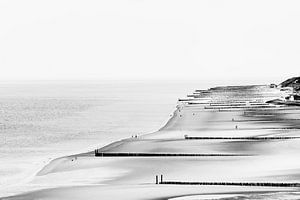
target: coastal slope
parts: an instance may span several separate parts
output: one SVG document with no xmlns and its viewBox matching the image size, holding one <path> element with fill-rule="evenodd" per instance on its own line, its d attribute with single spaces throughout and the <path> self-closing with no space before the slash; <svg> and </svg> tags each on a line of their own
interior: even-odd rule
<svg viewBox="0 0 300 200">
<path fill-rule="evenodd" d="M 194 195 L 200 195 L 204 198 L 209 198 L 219 194 L 219 198 L 244 195 L 246 199 L 258 195 L 269 195 L 273 196 L 285 194 L 289 197 L 298 196 L 299 187 L 240 186 L 216 185 L 179 185 L 157 184 L 155 177 L 162 174 L 165 181 L 199 182 L 252 183 L 300 183 L 300 164 L 298 160 L 300 153 L 300 137 L 299 133 L 300 107 L 294 104 L 275 104 L 271 101 L 278 98 L 284 101 L 296 92 L 294 88 L 270 85 L 252 85 L 248 86 L 233 86 L 217 87 L 206 90 L 197 90 L 183 99 L 179 99 L 176 109 L 166 124 L 158 132 L 135 136 L 109 144 L 95 151 L 59 158 L 52 161 L 41 170 L 30 184 L 35 185 L 51 185 L 51 188 L 45 189 L 5 198 L 6 199 L 116 199 L 166 199 Z"/>
</svg>

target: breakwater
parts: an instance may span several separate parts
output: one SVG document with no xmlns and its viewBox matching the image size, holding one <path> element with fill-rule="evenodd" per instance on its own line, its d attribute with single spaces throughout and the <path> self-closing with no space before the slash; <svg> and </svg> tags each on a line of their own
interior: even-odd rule
<svg viewBox="0 0 300 200">
<path fill-rule="evenodd" d="M 269 187 L 300 187 L 300 183 L 288 183 L 262 182 L 193 182 L 175 181 L 161 181 L 163 182 L 159 182 L 159 184 L 172 185 L 215 185 L 234 186 L 252 186 Z"/>
<path fill-rule="evenodd" d="M 268 137 L 205 137 L 189 136 L 188 136 L 183 137 L 187 140 L 281 140 L 296 139 L 300 139 L 300 137 Z"/>
<path fill-rule="evenodd" d="M 193 153 L 145 153 L 121 152 L 100 152 L 100 151 L 96 149 L 95 152 L 95 156 L 98 157 L 221 157 L 240 156 L 253 156 L 250 154 L 228 154 L 224 153 L 224 154 L 211 153 L 207 154 Z"/>
</svg>

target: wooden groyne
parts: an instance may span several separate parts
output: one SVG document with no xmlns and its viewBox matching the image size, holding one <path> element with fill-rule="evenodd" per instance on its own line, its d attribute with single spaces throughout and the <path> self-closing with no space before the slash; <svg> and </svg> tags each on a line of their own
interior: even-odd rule
<svg viewBox="0 0 300 200">
<path fill-rule="evenodd" d="M 173 181 L 161 181 L 163 182 L 159 182 L 159 184 L 174 185 L 215 185 L 234 186 L 252 186 L 269 187 L 300 187 L 300 183 L 284 183 L 260 182 L 191 182 Z"/>
<path fill-rule="evenodd" d="M 300 137 L 205 137 L 189 136 L 185 136 L 183 137 L 187 140 L 281 140 L 296 139 L 300 139 Z"/>
<path fill-rule="evenodd" d="M 266 187 L 300 187 L 300 183 L 289 183 L 271 182 L 195 182 L 177 181 L 164 181 L 163 179 L 163 175 L 160 175 L 160 181 L 158 175 L 156 175 L 155 183 L 157 184 L 174 185 L 211 185 L 230 186 L 247 186 Z"/>
<path fill-rule="evenodd" d="M 102 152 L 97 149 L 95 151 L 95 156 L 100 157 L 221 157 L 240 156 L 253 156 L 250 154 L 217 154 L 212 153 L 208 154 L 187 153 L 141 153 L 127 152 Z"/>
</svg>

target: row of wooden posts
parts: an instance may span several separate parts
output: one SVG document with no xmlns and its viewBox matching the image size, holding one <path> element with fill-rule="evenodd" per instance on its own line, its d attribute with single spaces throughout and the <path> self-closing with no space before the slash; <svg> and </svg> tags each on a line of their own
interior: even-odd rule
<svg viewBox="0 0 300 200">
<path fill-rule="evenodd" d="M 157 153 L 133 152 L 102 152 L 97 149 L 95 151 L 95 156 L 98 157 L 224 157 L 243 156 L 254 156 L 251 154 L 242 154 L 218 153 L 201 154 L 189 153 Z"/>
<path fill-rule="evenodd" d="M 217 185 L 236 186 L 251 186 L 270 187 L 300 187 L 300 183 L 290 183 L 270 182 L 194 182 L 176 181 L 163 181 L 163 175 L 160 175 L 160 181 L 158 175 L 156 175 L 155 183 L 157 184 L 174 185 Z"/>
<path fill-rule="evenodd" d="M 257 136 L 243 137 L 204 137 L 192 136 L 184 135 L 184 138 L 187 140 L 278 140 L 295 139 L 300 139 L 300 137 L 281 136 L 277 136 L 273 137 L 272 136 L 264 137 Z"/>
</svg>

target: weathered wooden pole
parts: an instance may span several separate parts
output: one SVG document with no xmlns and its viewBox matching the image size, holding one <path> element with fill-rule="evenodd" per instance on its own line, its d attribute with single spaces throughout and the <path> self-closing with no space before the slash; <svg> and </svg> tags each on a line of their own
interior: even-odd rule
<svg viewBox="0 0 300 200">
<path fill-rule="evenodd" d="M 161 175 L 161 184 L 163 181 L 163 175 Z"/>
<path fill-rule="evenodd" d="M 156 176 L 156 184 L 158 184 L 159 183 L 158 176 L 157 174 Z"/>
</svg>

